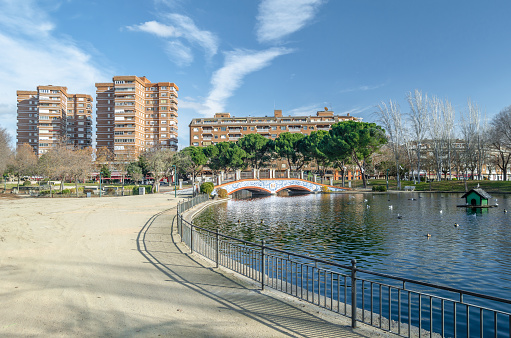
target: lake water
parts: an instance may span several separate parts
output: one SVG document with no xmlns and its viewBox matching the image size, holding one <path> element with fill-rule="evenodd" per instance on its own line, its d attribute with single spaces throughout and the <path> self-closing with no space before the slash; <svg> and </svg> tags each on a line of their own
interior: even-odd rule
<svg viewBox="0 0 511 338">
<path fill-rule="evenodd" d="M 476 212 L 455 206 L 465 203 L 460 194 L 416 193 L 395 194 L 325 194 L 284 197 L 273 196 L 255 199 L 233 200 L 210 207 L 195 220 L 195 224 L 208 228 L 218 227 L 220 232 L 250 241 L 259 243 L 264 238 L 269 246 L 303 253 L 349 265 L 352 258 L 356 258 L 360 268 L 491 295 L 511 299 L 511 196 L 494 195 L 489 204 L 498 203 L 499 208 L 483 209 Z M 504 209 L 509 209 L 510 213 L 504 213 Z"/>
</svg>

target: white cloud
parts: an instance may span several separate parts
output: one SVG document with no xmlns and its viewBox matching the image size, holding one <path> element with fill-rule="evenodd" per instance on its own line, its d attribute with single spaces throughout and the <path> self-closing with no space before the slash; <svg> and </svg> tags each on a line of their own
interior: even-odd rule
<svg viewBox="0 0 511 338">
<path fill-rule="evenodd" d="M 203 48 L 208 56 L 212 56 L 216 54 L 218 50 L 218 39 L 213 33 L 204 30 L 200 30 L 195 24 L 192 19 L 186 16 L 178 14 L 170 14 L 166 16 L 179 28 L 182 33 L 184 38 L 193 44 L 197 44 Z"/>
<path fill-rule="evenodd" d="M 341 115 L 348 114 L 352 115 L 359 114 L 366 112 L 369 110 L 374 110 L 374 105 L 370 105 L 372 106 L 358 107 L 357 107 L 337 113 Z"/>
<path fill-rule="evenodd" d="M 373 85 L 364 85 L 356 87 L 344 89 L 339 92 L 341 93 L 345 93 L 359 91 L 364 91 L 373 90 L 382 87 L 386 85 L 384 82 L 383 84 Z"/>
<path fill-rule="evenodd" d="M 35 1 L 31 0 L 19 1 L 21 0 L 0 0 L 0 22 L 3 27 L 15 34 L 23 34 L 36 37 L 47 37 L 55 27 L 53 23 L 49 19 L 45 11 L 40 8 Z"/>
<path fill-rule="evenodd" d="M 165 50 L 171 61 L 180 66 L 189 65 L 193 60 L 193 56 L 192 49 L 183 43 L 183 40 L 186 40 L 188 44 L 198 46 L 204 50 L 207 57 L 209 58 L 215 55 L 218 50 L 218 38 L 211 32 L 199 29 L 195 24 L 192 19 L 186 16 L 178 14 L 168 14 L 163 17 L 173 25 L 169 25 L 155 21 L 149 21 L 138 25 L 128 26 L 126 28 L 131 31 L 139 31 L 149 33 L 157 36 L 166 40 Z"/>
<path fill-rule="evenodd" d="M 225 53 L 225 61 L 224 66 L 215 72 L 212 77 L 211 83 L 213 87 L 204 103 L 205 108 L 199 112 L 204 115 L 211 116 L 215 113 L 224 111 L 224 109 L 227 99 L 231 97 L 236 89 L 242 85 L 244 77 L 251 73 L 259 70 L 269 65 L 272 60 L 279 56 L 292 52 L 292 49 L 282 48 L 273 48 L 263 51 L 236 50 L 231 52 Z"/>
<path fill-rule="evenodd" d="M 184 45 L 180 41 L 177 40 L 173 41 L 168 41 L 166 45 L 165 51 L 171 60 L 179 66 L 187 66 L 191 64 L 194 58 L 190 48 Z"/>
<path fill-rule="evenodd" d="M 301 29 L 314 17 L 324 0 L 263 0 L 259 6 L 257 37 L 259 42 L 276 42 L 289 35 Z"/>
<path fill-rule="evenodd" d="M 10 134 L 15 138 L 16 122 L 16 90 L 35 90 L 38 85 L 48 84 L 66 86 L 70 93 L 84 93 L 94 96 L 95 90 L 94 83 L 109 80 L 103 71 L 92 61 L 91 56 L 79 48 L 72 40 L 56 38 L 52 34 L 53 23 L 49 20 L 43 9 L 30 1 L 2 1 L 0 5 L 0 28 L 2 28 L 0 35 L 0 45 L 3 51 L 0 55 L 0 76 L 4 81 L 0 81 L 0 125 L 8 129 Z M 25 26 L 28 22 L 40 32 L 45 32 L 39 35 L 35 34 Z M 8 15 L 10 19 L 6 22 L 2 20 L 4 15 Z"/>
<path fill-rule="evenodd" d="M 164 38 L 175 37 L 179 37 L 182 35 L 175 27 L 162 24 L 156 21 L 150 21 L 137 25 L 127 26 L 128 30 L 135 31 L 140 31 L 150 33 L 158 36 Z"/>
<path fill-rule="evenodd" d="M 324 105 L 322 108 L 320 104 L 313 104 L 311 105 L 304 106 L 296 108 L 295 108 L 291 110 L 287 113 L 283 112 L 284 115 L 303 116 L 307 116 L 314 115 L 316 112 L 324 109 Z"/>
</svg>

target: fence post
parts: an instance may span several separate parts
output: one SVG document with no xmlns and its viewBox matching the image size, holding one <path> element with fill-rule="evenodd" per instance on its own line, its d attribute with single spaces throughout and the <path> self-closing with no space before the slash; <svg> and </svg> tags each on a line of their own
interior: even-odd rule
<svg viewBox="0 0 511 338">
<path fill-rule="evenodd" d="M 263 238 L 262 242 L 261 253 L 261 290 L 264 290 L 265 272 L 265 241 Z"/>
<path fill-rule="evenodd" d="M 216 264 L 216 268 L 220 267 L 219 266 L 219 235 L 218 226 L 216 229 L 216 260 L 215 258 Z"/>
<path fill-rule="evenodd" d="M 193 222 L 191 222 L 190 229 L 190 253 L 193 253 L 193 236 L 194 238 L 193 233 L 194 229 L 193 228 Z"/>
<path fill-rule="evenodd" d="M 351 294 L 352 324 L 352 328 L 356 328 L 357 324 L 357 301 L 356 280 L 356 259 L 352 259 L 351 262 L 352 266 L 351 273 Z"/>
</svg>

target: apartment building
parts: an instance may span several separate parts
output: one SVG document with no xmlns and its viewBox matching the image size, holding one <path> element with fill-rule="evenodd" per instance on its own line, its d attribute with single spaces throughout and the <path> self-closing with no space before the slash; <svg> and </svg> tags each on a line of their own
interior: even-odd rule
<svg viewBox="0 0 511 338">
<path fill-rule="evenodd" d="M 319 130 L 329 130 L 334 123 L 348 120 L 361 121 L 361 119 L 349 115 L 349 112 L 346 116 L 336 115 L 326 107 L 324 111 L 318 111 L 315 116 L 283 116 L 282 110 L 274 110 L 274 117 L 231 117 L 229 113 L 218 113 L 212 118 L 199 118 L 193 119 L 189 125 L 190 131 L 190 145 L 197 146 L 206 146 L 220 142 L 227 141 L 236 141 L 248 134 L 257 133 L 269 139 L 276 139 L 278 135 L 284 132 L 300 133 L 309 135 L 311 132 Z"/>
<path fill-rule="evenodd" d="M 33 147 L 35 153 L 40 156 L 62 142 L 82 148 L 92 146 L 92 96 L 84 94 L 69 94 L 66 87 L 48 85 L 44 86 L 38 86 L 36 91 L 17 91 L 17 146 L 26 143 Z"/>
<path fill-rule="evenodd" d="M 128 159 L 134 158 L 144 151 L 155 148 L 169 148 L 177 151 L 178 133 L 177 120 L 178 112 L 178 88 L 174 83 L 166 82 L 151 83 L 146 77 L 130 76 L 114 76 L 112 83 L 96 83 L 96 132 L 97 148 L 106 147 L 114 153 L 117 159 L 123 158 Z"/>
</svg>

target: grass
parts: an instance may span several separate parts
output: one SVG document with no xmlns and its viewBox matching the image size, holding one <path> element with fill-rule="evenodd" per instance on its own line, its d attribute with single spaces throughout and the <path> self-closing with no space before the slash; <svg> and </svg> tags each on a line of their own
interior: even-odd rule
<svg viewBox="0 0 511 338">
<path fill-rule="evenodd" d="M 445 180 L 447 181 L 420 182 L 416 184 L 412 181 L 401 181 L 401 186 L 403 191 L 405 186 L 415 186 L 415 191 L 463 192 L 465 192 L 465 181 Z M 511 181 L 500 181 L 478 180 L 466 180 L 467 191 L 478 186 L 487 192 L 500 193 L 511 193 Z M 383 180 L 368 180 L 369 188 L 373 185 L 386 185 L 386 181 L 382 179 Z M 397 190 L 397 180 L 389 180 L 389 190 Z"/>
</svg>

